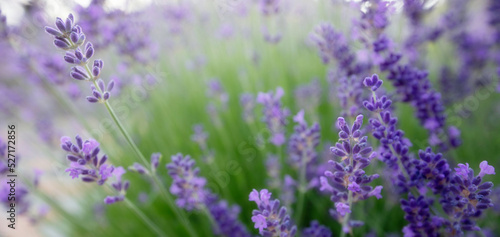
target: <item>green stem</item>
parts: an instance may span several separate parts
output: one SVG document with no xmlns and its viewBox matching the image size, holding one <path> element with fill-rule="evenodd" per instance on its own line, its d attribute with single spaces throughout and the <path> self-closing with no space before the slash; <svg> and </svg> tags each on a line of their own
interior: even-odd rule
<svg viewBox="0 0 500 237">
<path fill-rule="evenodd" d="M 159 235 L 158 236 L 166 237 L 165 233 L 162 232 L 160 228 L 153 223 L 142 211 L 133 204 L 129 199 L 125 198 L 124 201 L 132 211 L 134 211 L 143 221 L 145 223 L 155 232 Z"/>
<path fill-rule="evenodd" d="M 198 236 L 193 230 L 190 226 L 184 213 L 183 213 L 177 208 L 175 206 L 171 196 L 167 193 L 161 182 L 151 168 L 151 166 L 130 136 L 119 119 L 109 103 L 107 101 L 104 103 L 110 115 L 127 141 L 134 151 L 144 164 L 150 171 L 152 179 L 157 186 L 160 191 L 165 199 L 167 203 L 174 211 L 177 216 L 180 220 L 182 224 L 191 236 Z M 98 89 L 95 80 L 94 82 L 94 83 Z"/>
<path fill-rule="evenodd" d="M 297 221 L 298 225 L 300 225 L 302 218 L 303 220 L 302 215 L 304 207 L 305 198 L 306 186 L 306 165 L 307 167 L 306 161 L 305 163 L 306 158 L 303 151 L 301 162 L 299 178 L 299 186 L 298 190 L 299 192 L 299 196 L 297 206 L 297 210 L 295 220 Z"/>
</svg>

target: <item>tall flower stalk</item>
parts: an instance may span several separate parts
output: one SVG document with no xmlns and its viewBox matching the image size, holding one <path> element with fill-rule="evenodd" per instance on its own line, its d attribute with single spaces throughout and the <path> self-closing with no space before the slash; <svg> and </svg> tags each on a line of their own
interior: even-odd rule
<svg viewBox="0 0 500 237">
<path fill-rule="evenodd" d="M 149 163 L 137 146 L 121 122 L 108 101 L 111 95 L 110 93 L 114 86 L 114 82 L 110 81 L 107 86 L 102 79 L 99 79 L 103 64 L 103 60 L 94 60 L 92 68 L 89 65 L 90 59 L 94 54 L 94 50 L 93 46 L 89 41 L 85 45 L 83 52 L 80 47 L 85 43 L 86 38 L 80 25 L 75 25 L 74 16 L 71 13 L 65 21 L 58 17 L 55 24 L 57 29 L 50 27 L 45 27 L 46 32 L 55 37 L 54 44 L 57 48 L 67 51 L 64 60 L 69 63 L 76 65 L 71 69 L 70 76 L 75 79 L 91 82 L 92 95 L 86 98 L 91 103 L 100 103 L 104 104 L 108 112 L 129 145 L 143 164 L 149 167 Z M 168 193 L 161 182 L 156 175 L 152 175 L 152 178 L 168 204 L 174 211 L 187 231 L 193 236 L 197 236 L 188 222 L 186 215 L 174 207 L 172 198 Z"/>
</svg>

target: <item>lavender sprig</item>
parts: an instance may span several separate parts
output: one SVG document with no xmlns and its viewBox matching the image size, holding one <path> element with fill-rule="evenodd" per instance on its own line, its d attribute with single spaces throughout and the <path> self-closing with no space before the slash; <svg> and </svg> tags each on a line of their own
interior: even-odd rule
<svg viewBox="0 0 500 237">
<path fill-rule="evenodd" d="M 74 25 L 74 18 L 71 13 L 63 24 L 63 21 L 59 18 L 56 19 L 56 26 L 59 30 L 50 27 L 46 27 L 46 31 L 55 37 L 55 41 L 56 47 L 64 49 L 71 54 L 69 58 L 74 55 L 79 60 L 83 62 L 84 70 L 80 67 L 73 67 L 72 71 L 74 75 L 78 75 L 83 78 L 86 78 L 93 83 L 93 88 L 104 97 L 101 101 L 105 106 L 113 120 L 128 143 L 134 152 L 144 165 L 149 166 L 148 161 L 139 149 L 121 122 L 108 101 L 104 99 L 105 91 L 102 91 L 97 80 L 103 65 L 102 60 L 94 60 L 94 66 L 91 70 L 88 64 L 88 56 L 93 56 L 93 50 L 91 44 L 86 45 L 85 57 L 81 55 L 82 51 L 78 49 L 83 43 L 85 37 L 80 26 Z M 190 226 L 184 213 L 175 208 L 171 197 L 163 186 L 157 175 L 152 175 L 152 180 L 158 188 L 166 201 L 171 208 L 173 208 L 176 215 L 184 227 L 191 235 L 196 236 L 196 234 Z M 113 87 L 112 84 L 108 84 L 108 90 Z M 98 98 L 98 94 L 93 93 L 94 97 Z M 79 36 L 78 40 L 75 40 L 75 35 Z M 72 59 L 70 63 L 74 63 Z"/>
<path fill-rule="evenodd" d="M 240 208 L 237 206 L 228 207 L 226 200 L 219 200 L 218 197 L 205 187 L 207 180 L 203 177 L 199 176 L 200 169 L 195 166 L 195 161 L 188 156 L 184 156 L 181 154 L 172 155 L 172 162 L 166 165 L 169 175 L 173 178 L 173 182 L 169 190 L 177 197 L 176 204 L 180 207 L 189 211 L 196 210 L 203 211 L 207 214 L 209 219 L 213 222 L 214 234 L 225 236 L 249 237 L 247 230 L 237 219 Z"/>
<path fill-rule="evenodd" d="M 307 123 L 304 118 L 304 110 L 300 110 L 295 117 L 294 115 L 294 120 L 297 124 L 294 128 L 294 132 L 289 139 L 288 150 L 291 165 L 298 170 L 299 174 L 298 178 L 299 182 L 298 189 L 299 193 L 296 218 L 301 218 L 303 210 L 304 200 L 304 195 L 308 188 L 308 181 L 306 176 L 308 169 L 312 168 L 311 163 L 316 160 L 318 155 L 315 148 L 319 145 L 320 139 L 320 128 L 318 122 L 308 127 Z"/>
<path fill-rule="evenodd" d="M 287 123 L 286 119 L 290 114 L 288 109 L 283 109 L 281 103 L 280 99 L 284 94 L 284 90 L 280 87 L 278 87 L 275 93 L 271 92 L 266 93 L 260 92 L 257 97 L 257 102 L 263 105 L 263 113 L 264 115 L 263 120 L 267 125 L 272 135 L 270 139 L 271 143 L 277 146 L 280 146 L 286 142 L 285 133 L 285 126 Z"/>
<path fill-rule="evenodd" d="M 328 163 L 333 167 L 334 171 L 325 171 L 324 176 L 320 176 L 321 191 L 325 191 L 331 194 L 331 199 L 335 204 L 335 210 L 331 210 L 331 214 L 335 218 L 342 224 L 341 237 L 347 233 L 352 232 L 352 227 L 361 226 L 362 222 L 350 220 L 350 214 L 352 211 L 352 207 L 355 202 L 366 199 L 371 196 L 375 196 L 378 199 L 382 198 L 381 193 L 382 186 L 371 187 L 368 184 L 379 177 L 379 174 L 367 175 L 364 170 L 370 163 L 376 154 L 373 150 L 367 143 L 367 137 L 362 135 L 361 128 L 363 121 L 363 116 L 359 114 L 350 128 L 343 117 L 338 117 L 337 124 L 340 130 L 339 135 L 339 142 L 331 148 L 332 153 L 341 160 L 337 161 L 331 160 Z"/>
<path fill-rule="evenodd" d="M 258 205 L 258 209 L 252 211 L 252 222 L 255 222 L 254 228 L 259 228 L 259 234 L 263 236 L 276 237 L 294 237 L 297 231 L 297 227 L 295 226 L 287 213 L 286 207 L 280 206 L 280 201 L 277 199 L 271 199 L 271 193 L 267 189 L 263 189 L 259 192 L 254 189 L 249 196 L 249 201 L 253 201 Z"/>
<path fill-rule="evenodd" d="M 99 185 L 103 185 L 108 179 L 113 176 L 116 178 L 116 182 L 110 185 L 120 194 L 116 196 L 108 197 L 104 200 L 106 204 L 110 204 L 124 200 L 124 196 L 129 186 L 129 182 L 120 180 L 125 171 L 122 167 L 115 167 L 112 165 L 105 163 L 108 159 L 107 155 L 99 156 L 100 150 L 99 143 L 93 139 L 83 140 L 78 134 L 75 138 L 75 143 L 73 143 L 69 137 L 65 136 L 61 138 L 61 148 L 68 153 L 66 157 L 70 162 L 70 168 L 66 169 L 66 170 L 73 179 L 81 177 L 82 181 L 87 182 L 95 182 Z"/>
<path fill-rule="evenodd" d="M 488 182 L 480 183 L 485 174 L 495 174 L 494 168 L 485 161 L 481 162 L 479 175 L 475 176 L 473 171 L 468 164 L 458 164 L 459 168 L 455 168 L 454 173 L 450 168 L 447 160 L 443 158 L 441 154 L 434 154 L 430 148 L 419 151 L 419 159 L 412 157 L 408 151 L 411 144 L 409 140 L 404 137 L 404 132 L 397 129 L 397 118 L 392 116 L 389 110 L 391 102 L 386 96 L 377 97 L 376 91 L 383 84 L 376 74 L 365 79 L 364 83 L 372 92 L 372 98 L 364 102 L 365 108 L 379 116 L 370 120 L 373 130 L 372 135 L 381 142 L 381 152 L 379 158 L 395 171 L 397 175 L 395 182 L 400 194 L 409 193 L 408 198 L 401 200 L 401 206 L 405 213 L 405 219 L 410 222 L 403 230 L 406 236 L 421 235 L 436 236 L 444 227 L 450 236 L 461 236 L 464 231 L 481 230 L 472 219 L 481 217 L 482 211 L 492 206 L 489 196 L 494 183 Z M 439 203 L 446 216 L 439 216 L 433 211 L 432 207 L 435 202 L 435 198 L 426 194 L 426 189 L 431 189 L 433 193 L 439 197 Z"/>
</svg>

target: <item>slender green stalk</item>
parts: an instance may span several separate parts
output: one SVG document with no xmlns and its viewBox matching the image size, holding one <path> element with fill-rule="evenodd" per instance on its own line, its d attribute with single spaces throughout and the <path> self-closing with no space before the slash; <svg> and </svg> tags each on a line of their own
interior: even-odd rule
<svg viewBox="0 0 500 237">
<path fill-rule="evenodd" d="M 298 186 L 299 196 L 297 206 L 296 215 L 295 219 L 299 225 L 300 225 L 302 218 L 303 220 L 302 215 L 304 207 L 306 188 L 307 190 L 306 177 L 306 169 L 307 165 L 305 161 L 306 159 L 304 152 L 303 152 L 301 161 L 299 178 L 299 188 Z"/>
<path fill-rule="evenodd" d="M 125 197 L 124 201 L 132 211 L 134 211 L 144 222 L 145 223 L 159 236 L 166 237 L 167 235 L 157 226 L 138 208 L 134 205 L 135 204 L 128 199 L 126 198 Z"/>
<path fill-rule="evenodd" d="M 177 208 L 175 206 L 171 196 L 167 193 L 163 185 L 151 168 L 151 166 L 137 146 L 128 133 L 124 128 L 124 127 L 109 103 L 107 101 L 104 103 L 108 111 L 115 123 L 118 127 L 122 134 L 125 138 L 136 154 L 141 160 L 144 164 L 150 171 L 152 179 L 164 197 L 168 205 L 172 208 L 179 219 L 191 236 L 198 236 L 193 230 L 187 220 L 186 215 Z M 98 89 L 95 80 L 94 82 L 94 83 Z"/>
<path fill-rule="evenodd" d="M 351 212 L 348 212 L 345 215 L 342 223 L 342 227 L 340 231 L 340 236 L 343 237 L 344 237 L 346 233 L 344 231 L 345 228 L 348 227 L 348 222 L 350 217 L 350 213 L 352 212 L 353 194 L 351 190 L 348 189 L 348 203 L 350 210 L 351 208 Z M 349 154 L 349 163 L 352 168 L 353 166 L 353 158 L 352 154 Z M 351 140 L 352 142 L 352 139 Z"/>
</svg>

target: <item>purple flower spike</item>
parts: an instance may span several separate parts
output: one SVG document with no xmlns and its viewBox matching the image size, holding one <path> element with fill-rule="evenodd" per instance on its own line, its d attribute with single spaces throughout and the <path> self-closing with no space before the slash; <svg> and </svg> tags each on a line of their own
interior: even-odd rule
<svg viewBox="0 0 500 237">
<path fill-rule="evenodd" d="M 313 237 L 331 237 L 332 235 L 331 230 L 326 227 L 322 225 L 320 225 L 318 221 L 314 220 L 315 221 L 311 221 L 310 227 L 308 227 L 303 230 L 302 236 Z"/>
<path fill-rule="evenodd" d="M 297 168 L 302 166 L 306 166 L 317 159 L 318 155 L 316 149 L 319 144 L 320 140 L 320 128 L 318 123 L 315 123 L 309 127 L 308 127 L 307 123 L 304 118 L 304 111 L 302 110 L 294 117 L 294 121 L 298 124 L 294 128 L 294 132 L 291 136 L 288 145 L 288 151 L 290 158 L 291 165 Z"/>
<path fill-rule="evenodd" d="M 151 168 L 153 171 L 154 172 L 157 168 L 162 157 L 162 154 L 160 153 L 153 153 L 151 156 Z"/>
<path fill-rule="evenodd" d="M 295 236 L 297 231 L 297 227 L 295 226 L 287 213 L 286 207 L 280 206 L 280 201 L 277 199 L 271 199 L 271 193 L 268 192 L 268 190 L 264 189 L 259 192 L 254 189 L 249 196 L 249 200 L 257 203 L 258 209 L 254 210 L 253 209 L 251 221 L 255 223 L 254 228 L 259 228 L 259 234 L 263 236 L 271 236 L 275 237 L 284 236 L 291 237 Z"/>
<path fill-rule="evenodd" d="M 373 150 L 368 144 L 366 136 L 362 136 L 361 128 L 363 123 L 363 115 L 358 115 L 352 125 L 353 126 L 349 126 L 344 118 L 340 117 L 337 120 L 337 126 L 339 130 L 339 141 L 331 149 L 332 153 L 338 160 L 330 160 L 329 163 L 333 168 L 324 172 L 324 176 L 320 176 L 320 191 L 326 192 L 331 195 L 331 199 L 335 204 L 335 210 L 330 210 L 331 215 L 341 223 L 344 230 L 350 231 L 350 229 L 359 225 L 351 224 L 359 222 L 350 219 L 351 207 L 355 202 L 367 199 L 369 197 L 374 196 L 381 199 L 380 192 L 383 186 L 371 187 L 369 183 L 378 178 L 379 174 L 367 175 L 364 170 L 370 163 L 374 155 Z"/>
<path fill-rule="evenodd" d="M 54 37 L 54 42 L 55 46 L 65 50 L 64 60 L 68 63 L 78 65 L 71 68 L 70 75 L 73 78 L 77 80 L 83 80 L 93 82 L 99 78 L 103 67 L 103 60 L 94 60 L 92 65 L 89 65 L 90 58 L 94 56 L 95 52 L 94 45 L 89 42 L 86 43 L 83 51 L 82 48 L 85 40 L 85 36 L 81 27 L 75 24 L 74 19 L 71 13 L 65 21 L 58 17 L 55 24 L 57 29 L 50 27 L 45 27 L 45 31 L 49 34 Z M 105 103 L 111 96 L 110 92 L 114 86 L 114 82 L 109 82 L 107 91 L 102 80 L 98 80 L 98 88 L 92 88 L 91 86 L 92 95 L 85 98 L 91 103 Z"/>
<path fill-rule="evenodd" d="M 206 179 L 198 176 L 199 172 L 199 168 L 194 168 L 195 162 L 188 156 L 183 156 L 182 154 L 172 155 L 172 163 L 167 164 L 168 173 L 174 179 L 170 188 L 170 192 L 178 197 L 176 203 L 178 206 L 187 210 L 199 209 L 202 204 L 203 206 L 206 196 L 208 195 L 205 189 Z"/>
<path fill-rule="evenodd" d="M 264 115 L 263 120 L 267 125 L 271 133 L 270 142 L 277 146 L 280 146 L 286 142 L 284 128 L 287 123 L 286 119 L 289 114 L 288 109 L 282 109 L 281 101 L 280 100 L 284 93 L 283 89 L 280 87 L 277 88 L 275 93 L 271 92 L 266 93 L 260 92 L 257 97 L 257 103 L 263 104 L 263 113 Z"/>
<path fill-rule="evenodd" d="M 61 138 L 61 147 L 68 152 L 67 157 L 70 162 L 70 167 L 66 170 L 73 179 L 81 177 L 82 181 L 87 182 L 96 182 L 98 185 L 102 185 L 113 176 L 117 181 L 111 184 L 118 193 L 118 196 L 112 197 L 108 197 L 105 199 L 105 203 L 109 204 L 124 200 L 125 190 L 121 177 L 126 171 L 121 167 L 115 167 L 109 164 L 105 164 L 108 156 L 104 155 L 99 158 L 99 154 L 100 150 L 98 142 L 92 139 L 90 139 L 83 141 L 81 137 L 77 135 L 75 139 L 76 144 L 73 144 L 70 138 L 66 136 Z"/>
<path fill-rule="evenodd" d="M 207 208 L 210 214 L 215 221 L 214 232 L 216 235 L 250 237 L 244 226 L 237 220 L 237 216 L 240 211 L 239 206 L 234 206 L 230 207 L 225 200 L 218 200 L 217 196 L 213 194 L 205 187 L 206 179 L 199 176 L 199 168 L 195 167 L 195 162 L 188 156 L 184 156 L 180 154 L 172 156 L 172 162 L 166 165 L 169 175 L 173 178 L 173 182 L 170 188 L 170 192 L 177 196 L 176 204 L 180 207 L 189 210 Z"/>
</svg>

